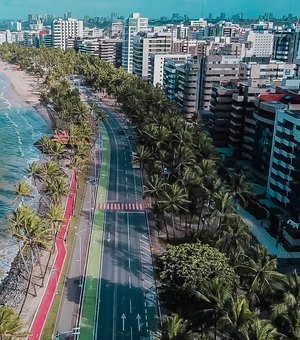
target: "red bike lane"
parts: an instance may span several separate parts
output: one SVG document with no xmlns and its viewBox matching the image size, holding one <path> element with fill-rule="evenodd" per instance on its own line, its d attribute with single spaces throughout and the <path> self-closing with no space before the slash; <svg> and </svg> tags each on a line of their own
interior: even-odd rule
<svg viewBox="0 0 300 340">
<path fill-rule="evenodd" d="M 66 249 L 64 241 L 67 233 L 67 231 L 72 214 L 75 198 L 76 191 L 77 181 L 75 173 L 73 173 L 70 186 L 70 192 L 66 204 L 65 209 L 64 222 L 61 226 L 57 234 L 56 243 L 56 255 L 52 269 L 44 293 L 37 310 L 31 325 L 29 333 L 28 340 L 38 340 L 40 337 L 49 311 L 54 297 L 56 293 L 57 286 L 61 273 L 66 255 Z"/>
</svg>

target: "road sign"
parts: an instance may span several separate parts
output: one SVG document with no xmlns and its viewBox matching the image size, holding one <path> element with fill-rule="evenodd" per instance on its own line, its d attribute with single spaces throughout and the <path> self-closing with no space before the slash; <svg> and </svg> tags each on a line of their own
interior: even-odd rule
<svg viewBox="0 0 300 340">
<path fill-rule="evenodd" d="M 138 325 L 138 331 L 140 331 L 141 327 L 141 322 L 140 324 L 141 317 L 138 313 L 137 316 L 138 317 L 136 317 Z"/>
</svg>

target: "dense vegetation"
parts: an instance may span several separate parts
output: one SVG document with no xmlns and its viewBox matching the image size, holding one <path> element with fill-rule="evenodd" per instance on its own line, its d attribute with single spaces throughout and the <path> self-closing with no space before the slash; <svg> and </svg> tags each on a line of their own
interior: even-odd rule
<svg viewBox="0 0 300 340">
<path fill-rule="evenodd" d="M 224 176 L 223 166 L 214 149 L 211 140 L 204 132 L 197 116 L 192 123 L 187 123 L 176 106 L 168 100 L 159 87 L 155 87 L 99 59 L 77 54 L 73 51 L 64 52 L 50 49 L 28 49 L 12 45 L 1 45 L 0 50 L 1 57 L 46 79 L 48 90 L 41 98 L 51 104 L 65 123 L 57 119 L 57 127 L 67 129 L 71 135 L 71 126 L 83 126 L 79 111 L 65 101 L 74 90 L 67 87 L 66 76 L 73 74 L 81 75 L 87 83 L 103 96 L 108 97 L 126 113 L 136 127 L 139 142 L 138 157 L 148 181 L 145 198 L 151 202 L 155 218 L 155 229 L 160 235 L 161 242 L 174 243 L 174 247 L 169 245 L 158 261 L 158 271 L 161 282 L 160 293 L 162 304 L 173 314 L 163 317 L 161 339 L 239 339 L 263 340 L 300 338 L 300 277 L 296 271 L 286 276 L 277 272 L 277 260 L 269 256 L 265 248 L 254 244 L 250 230 L 236 213 L 235 203 L 251 193 L 251 188 L 242 173 Z M 79 147 L 74 146 L 74 155 L 78 154 Z M 60 101 L 62 92 L 67 95 Z M 48 153 L 59 156 L 49 149 Z"/>
</svg>

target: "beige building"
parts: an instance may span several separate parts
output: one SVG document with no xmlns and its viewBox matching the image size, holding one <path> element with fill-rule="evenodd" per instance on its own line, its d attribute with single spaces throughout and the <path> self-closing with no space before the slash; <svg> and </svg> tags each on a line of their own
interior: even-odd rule
<svg viewBox="0 0 300 340">
<path fill-rule="evenodd" d="M 150 54 L 162 54 L 171 53 L 171 33 L 139 33 L 134 37 L 133 50 L 133 73 L 137 75 L 144 80 L 151 80 Z"/>
</svg>

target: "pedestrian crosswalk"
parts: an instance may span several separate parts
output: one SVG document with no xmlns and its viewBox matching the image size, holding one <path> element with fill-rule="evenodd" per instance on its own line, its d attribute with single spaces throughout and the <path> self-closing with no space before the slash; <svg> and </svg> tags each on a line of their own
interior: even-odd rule
<svg viewBox="0 0 300 340">
<path fill-rule="evenodd" d="M 100 210 L 111 210 L 130 211 L 141 211 L 145 209 L 144 204 L 140 203 L 98 203 L 97 205 L 97 209 Z"/>
</svg>

